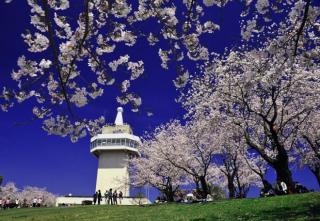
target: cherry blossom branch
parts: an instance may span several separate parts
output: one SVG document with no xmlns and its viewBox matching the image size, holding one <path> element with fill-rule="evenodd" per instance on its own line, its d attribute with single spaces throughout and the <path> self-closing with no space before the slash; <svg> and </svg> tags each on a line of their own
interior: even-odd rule
<svg viewBox="0 0 320 221">
<path fill-rule="evenodd" d="M 81 39 L 79 44 L 78 45 L 78 53 L 75 54 L 71 62 L 70 63 L 70 68 L 65 80 L 64 83 L 65 84 L 67 83 L 70 77 L 73 70 L 74 70 L 73 67 L 77 58 L 80 53 L 81 55 L 82 49 L 83 47 L 86 39 L 89 33 L 89 4 L 90 0 L 85 0 L 85 8 L 84 12 L 85 18 L 85 28 L 84 33 Z"/>
<path fill-rule="evenodd" d="M 319 153 L 318 149 L 320 150 L 320 146 L 318 145 L 319 147 L 316 147 L 317 144 L 312 143 L 314 142 L 309 138 L 310 137 L 304 134 L 302 137 L 306 140 L 314 152 L 318 159 L 319 158 L 320 160 L 320 152 Z"/>
<path fill-rule="evenodd" d="M 304 28 L 306 24 L 306 22 L 308 18 L 309 9 L 311 2 L 311 0 L 306 0 L 306 4 L 305 6 L 303 18 L 300 26 L 298 30 L 296 35 L 297 35 L 295 42 L 294 51 L 294 56 L 298 55 L 297 54 L 298 46 L 300 38 L 300 37 L 303 33 Z"/>
<path fill-rule="evenodd" d="M 63 95 L 67 105 L 68 110 L 72 117 L 73 116 L 74 116 L 71 108 L 71 104 L 69 99 L 68 96 L 65 83 L 62 76 L 62 70 L 60 65 L 58 53 L 55 43 L 54 37 L 54 33 L 53 28 L 51 23 L 49 9 L 48 0 L 42 0 L 42 4 L 44 5 L 45 17 L 45 22 L 47 26 L 49 38 L 49 44 L 51 48 L 53 56 L 54 64 L 57 70 L 58 74 L 59 82 L 62 92 Z"/>
</svg>

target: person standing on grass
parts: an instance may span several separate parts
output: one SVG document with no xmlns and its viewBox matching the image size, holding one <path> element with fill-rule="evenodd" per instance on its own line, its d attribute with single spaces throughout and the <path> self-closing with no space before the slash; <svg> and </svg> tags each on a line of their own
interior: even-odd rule
<svg viewBox="0 0 320 221">
<path fill-rule="evenodd" d="M 32 207 L 36 207 L 37 205 L 37 199 L 36 196 L 33 200 L 33 202 Z"/>
<path fill-rule="evenodd" d="M 29 207 L 29 206 L 26 199 L 23 199 L 22 207 L 25 208 Z"/>
<path fill-rule="evenodd" d="M 19 206 L 20 203 L 18 198 L 17 200 L 16 198 L 15 203 L 16 208 L 20 208 L 20 204 Z"/>
<path fill-rule="evenodd" d="M 113 204 L 116 205 L 117 205 L 117 199 L 118 195 L 116 189 L 113 194 Z"/>
<path fill-rule="evenodd" d="M 2 201 L 2 209 L 6 209 L 6 198 L 3 198 Z"/>
<path fill-rule="evenodd" d="M 11 199 L 9 198 L 8 197 L 5 203 L 5 208 L 10 208 L 10 205 Z"/>
<path fill-rule="evenodd" d="M 97 197 L 97 193 L 96 191 L 93 195 L 93 201 L 94 205 L 96 205 Z"/>
<path fill-rule="evenodd" d="M 4 209 L 5 209 L 6 203 L 6 198 L 4 198 L 3 197 L 2 202 L 0 210 L 1 208 Z"/>
<path fill-rule="evenodd" d="M 105 204 L 107 204 L 108 198 L 108 190 L 106 190 L 104 194 L 105 202 Z"/>
<path fill-rule="evenodd" d="M 97 196 L 98 200 L 98 204 L 99 206 L 102 198 L 101 192 L 102 191 L 98 190 L 98 195 Z"/>
<path fill-rule="evenodd" d="M 123 196 L 123 195 L 122 191 L 120 191 L 118 196 L 119 200 L 119 204 L 122 204 Z"/>
<path fill-rule="evenodd" d="M 5 198 L 0 198 L 0 209 L 5 209 L 5 202 L 6 202 Z"/>
<path fill-rule="evenodd" d="M 108 193 L 108 204 L 111 205 L 109 204 L 113 205 L 113 198 L 112 200 L 113 197 L 112 190 L 111 187 Z"/>
<path fill-rule="evenodd" d="M 41 196 L 38 200 L 38 207 L 42 207 L 43 205 L 43 198 Z"/>
</svg>

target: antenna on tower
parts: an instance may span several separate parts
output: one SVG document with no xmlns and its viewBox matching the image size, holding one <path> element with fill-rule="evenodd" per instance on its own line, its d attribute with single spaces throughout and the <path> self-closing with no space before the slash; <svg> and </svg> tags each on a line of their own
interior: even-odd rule
<svg viewBox="0 0 320 221">
<path fill-rule="evenodd" d="M 117 109 L 117 113 L 115 121 L 115 125 L 121 125 L 125 124 L 123 123 L 123 119 L 122 112 L 123 114 L 123 109 L 122 107 L 118 107 Z"/>
</svg>

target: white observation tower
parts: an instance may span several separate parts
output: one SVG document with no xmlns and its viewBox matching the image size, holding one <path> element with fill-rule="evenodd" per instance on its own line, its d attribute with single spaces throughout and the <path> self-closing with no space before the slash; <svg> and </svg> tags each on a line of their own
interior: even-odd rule
<svg viewBox="0 0 320 221">
<path fill-rule="evenodd" d="M 102 128 L 102 133 L 91 138 L 90 148 L 90 152 L 98 158 L 98 164 L 96 186 L 96 191 L 101 190 L 102 194 L 105 190 L 114 189 L 112 190 L 122 191 L 124 196 L 129 197 L 129 183 L 128 160 L 131 157 L 139 154 L 137 147 L 141 142 L 138 136 L 133 135 L 131 127 L 127 124 L 123 124 L 123 108 L 118 106 L 115 122 L 113 126 L 107 125 Z"/>
</svg>

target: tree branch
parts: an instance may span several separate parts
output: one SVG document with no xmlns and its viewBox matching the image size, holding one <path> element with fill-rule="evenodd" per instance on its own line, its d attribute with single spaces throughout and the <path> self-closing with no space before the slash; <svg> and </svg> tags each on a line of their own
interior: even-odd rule
<svg viewBox="0 0 320 221">
<path fill-rule="evenodd" d="M 42 0 L 42 3 L 44 7 L 45 15 L 45 22 L 47 26 L 49 38 L 49 44 L 52 50 L 54 65 L 56 67 L 58 74 L 59 83 L 61 88 L 62 93 L 66 102 L 69 113 L 70 111 L 71 116 L 73 116 L 73 113 L 71 108 L 71 104 L 67 94 L 67 89 L 66 91 L 65 83 L 63 80 L 62 73 L 62 69 L 60 65 L 57 48 L 56 47 L 54 37 L 54 33 L 50 18 L 50 14 L 49 9 L 48 0 Z"/>
<path fill-rule="evenodd" d="M 297 51 L 300 38 L 300 37 L 303 33 L 304 28 L 307 20 L 308 18 L 309 9 L 311 2 L 311 0 L 306 0 L 306 3 L 304 11 L 304 15 L 300 26 L 297 33 L 297 37 L 295 41 L 294 54 L 295 57 L 297 55 Z"/>
</svg>

